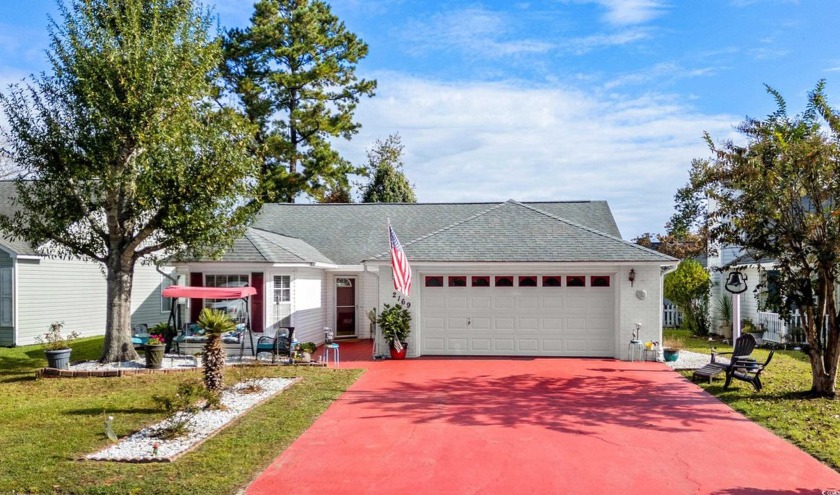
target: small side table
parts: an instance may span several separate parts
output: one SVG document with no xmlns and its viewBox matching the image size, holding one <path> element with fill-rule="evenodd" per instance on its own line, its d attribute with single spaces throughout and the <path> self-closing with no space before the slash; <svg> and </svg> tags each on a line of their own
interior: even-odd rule
<svg viewBox="0 0 840 495">
<path fill-rule="evenodd" d="M 628 346 L 628 357 L 631 362 L 636 360 L 635 357 L 637 355 L 640 362 L 644 357 L 643 353 L 644 349 L 644 343 L 638 340 L 631 340 Z"/>
<path fill-rule="evenodd" d="M 332 342 L 334 343 L 325 344 L 323 349 L 324 353 L 324 357 L 326 365 L 329 366 L 330 356 L 331 351 L 332 353 L 333 359 L 336 365 L 336 367 L 340 367 L 340 361 L 339 344 Z"/>
</svg>

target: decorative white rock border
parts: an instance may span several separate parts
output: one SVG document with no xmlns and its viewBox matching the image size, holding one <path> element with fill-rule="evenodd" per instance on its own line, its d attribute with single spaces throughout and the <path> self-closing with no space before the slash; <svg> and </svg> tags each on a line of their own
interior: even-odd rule
<svg viewBox="0 0 840 495">
<path fill-rule="evenodd" d="M 97 452 L 84 456 L 85 460 L 128 462 L 171 462 L 193 449 L 223 429 L 236 419 L 254 407 L 272 397 L 297 382 L 300 378 L 291 379 L 285 378 L 263 378 L 253 382 L 263 388 L 262 392 L 240 393 L 239 390 L 243 384 L 239 384 L 222 393 L 220 400 L 225 409 L 201 411 L 188 421 L 188 434 L 170 441 L 154 437 L 155 432 L 173 422 L 169 418 L 122 439 L 117 443 Z M 157 456 L 153 453 L 155 444 L 157 444 Z"/>
</svg>

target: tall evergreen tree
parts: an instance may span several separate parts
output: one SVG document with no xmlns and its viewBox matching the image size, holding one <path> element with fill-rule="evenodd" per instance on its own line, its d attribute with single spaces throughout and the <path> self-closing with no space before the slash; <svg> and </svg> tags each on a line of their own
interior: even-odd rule
<svg viewBox="0 0 840 495">
<path fill-rule="evenodd" d="M 370 178 L 370 182 L 362 188 L 362 202 L 367 203 L 385 202 L 398 203 L 416 203 L 416 196 L 412 187 L 402 170 L 403 166 L 403 147 L 399 134 L 393 134 L 388 136 L 385 141 L 377 140 L 374 145 L 367 153 L 368 162 L 364 171 Z"/>
<path fill-rule="evenodd" d="M 346 175 L 356 170 L 330 145 L 330 137 L 349 139 L 361 128 L 352 118 L 361 96 L 373 96 L 377 82 L 356 78 L 356 65 L 367 55 L 368 47 L 333 14 L 327 4 L 319 0 L 260 0 L 256 4 L 249 28 L 231 30 L 224 41 L 226 84 L 240 102 L 244 113 L 254 126 L 256 139 L 256 154 L 262 163 L 261 200 L 269 202 L 293 202 L 298 194 L 305 193 L 321 201 L 326 191 L 346 183 Z"/>
<path fill-rule="evenodd" d="M 98 261 L 104 265 L 107 283 L 106 334 L 101 361 L 129 360 L 137 357 L 131 342 L 131 291 L 136 263 L 187 253 L 192 256 L 217 254 L 241 234 L 252 209 L 247 206 L 258 167 L 249 156 L 249 125 L 234 112 L 220 109 L 211 101 L 217 90 L 211 79 L 222 62 L 221 48 L 213 33 L 210 13 L 198 10 L 190 0 L 63 0 L 59 5 L 63 23 L 50 26 L 52 75 L 44 75 L 25 87 L 13 86 L 0 100 L 8 122 L 7 137 L 12 158 L 30 181 L 17 181 L 18 212 L 0 216 L 0 226 L 9 236 L 54 249 L 56 253 Z"/>
</svg>

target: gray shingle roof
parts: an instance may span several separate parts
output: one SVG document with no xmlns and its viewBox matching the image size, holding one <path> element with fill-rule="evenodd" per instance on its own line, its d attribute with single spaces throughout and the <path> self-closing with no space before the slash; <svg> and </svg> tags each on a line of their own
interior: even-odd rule
<svg viewBox="0 0 840 495">
<path fill-rule="evenodd" d="M 535 206 L 508 201 L 441 230 L 415 240 L 404 243 L 403 247 L 409 259 L 415 261 L 512 262 L 580 262 L 603 261 L 671 261 L 672 258 L 586 226 L 562 219 Z M 379 260 L 388 260 L 387 252 L 374 257 Z"/>
<path fill-rule="evenodd" d="M 225 253 L 221 260 L 227 262 L 260 262 L 283 263 L 321 263 L 334 264 L 331 260 L 322 254 L 316 249 L 302 240 L 258 229 L 254 228 L 248 228 L 244 237 L 237 239 L 232 248 Z"/>
<path fill-rule="evenodd" d="M 284 235 L 304 241 L 337 264 L 358 264 L 364 260 L 372 260 L 388 250 L 386 225 L 389 218 L 412 260 L 461 261 L 672 261 L 671 258 L 622 240 L 606 201 L 520 203 L 512 202 L 502 203 L 384 204 L 270 204 L 264 206 L 254 223 L 255 228 Z"/>
<path fill-rule="evenodd" d="M 18 209 L 12 200 L 16 195 L 15 183 L 12 181 L 0 181 L 0 213 L 11 215 Z M 4 234 L 0 234 L 0 246 L 12 251 L 19 255 L 38 255 L 39 253 L 27 242 L 20 240 L 12 240 Z"/>
</svg>

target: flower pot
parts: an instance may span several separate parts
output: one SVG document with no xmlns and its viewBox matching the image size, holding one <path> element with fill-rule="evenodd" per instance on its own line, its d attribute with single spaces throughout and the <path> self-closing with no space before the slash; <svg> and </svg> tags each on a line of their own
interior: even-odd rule
<svg viewBox="0 0 840 495">
<path fill-rule="evenodd" d="M 160 369 L 162 366 L 165 347 L 164 343 L 159 345 L 146 345 L 145 348 L 146 368 L 151 369 Z"/>
<path fill-rule="evenodd" d="M 390 353 L 391 359 L 395 359 L 400 360 L 405 359 L 407 352 L 408 343 L 402 343 L 402 351 L 397 351 L 391 344 L 390 349 Z"/>
<path fill-rule="evenodd" d="M 69 368 L 69 361 L 72 349 L 68 348 L 67 349 L 49 350 L 45 351 L 48 363 L 48 368 L 65 369 Z"/>
<path fill-rule="evenodd" d="M 663 352 L 663 356 L 665 361 L 668 362 L 673 362 L 678 360 L 679 354 L 679 350 L 677 349 L 664 349 Z"/>
</svg>

